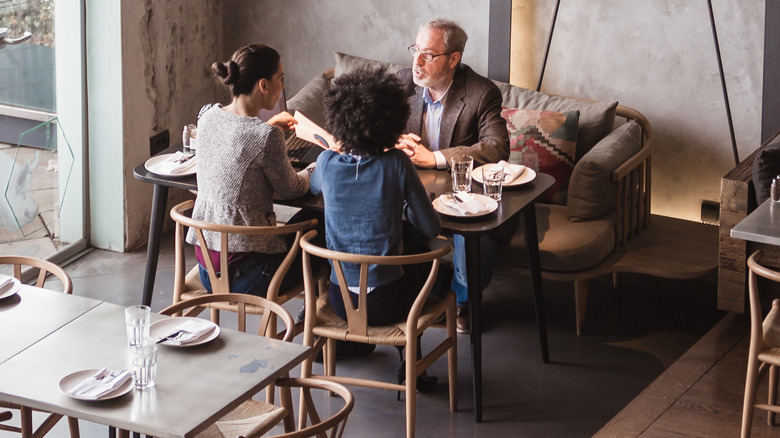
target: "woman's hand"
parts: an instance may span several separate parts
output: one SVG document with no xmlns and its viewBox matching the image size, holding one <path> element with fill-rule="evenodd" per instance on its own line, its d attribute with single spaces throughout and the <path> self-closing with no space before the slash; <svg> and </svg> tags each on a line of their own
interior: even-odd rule
<svg viewBox="0 0 780 438">
<path fill-rule="evenodd" d="M 276 126 L 284 130 L 292 129 L 294 125 L 298 123 L 296 119 L 288 112 L 284 111 L 277 114 L 270 118 L 267 123 L 271 125 Z"/>
</svg>

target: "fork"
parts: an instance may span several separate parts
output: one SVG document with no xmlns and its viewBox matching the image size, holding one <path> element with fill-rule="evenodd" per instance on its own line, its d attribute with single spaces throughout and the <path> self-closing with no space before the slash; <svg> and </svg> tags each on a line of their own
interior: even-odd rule
<svg viewBox="0 0 780 438">
<path fill-rule="evenodd" d="M 181 157 L 179 159 L 175 160 L 175 163 L 180 164 L 185 162 L 189 160 L 193 157 L 194 157 L 194 154 L 190 153 L 183 153 Z"/>
<path fill-rule="evenodd" d="M 156 342 L 157 344 L 162 343 L 166 341 L 175 340 L 185 334 L 187 332 L 184 330 L 179 330 L 175 332 L 174 332 L 167 336 L 162 338 Z"/>
</svg>

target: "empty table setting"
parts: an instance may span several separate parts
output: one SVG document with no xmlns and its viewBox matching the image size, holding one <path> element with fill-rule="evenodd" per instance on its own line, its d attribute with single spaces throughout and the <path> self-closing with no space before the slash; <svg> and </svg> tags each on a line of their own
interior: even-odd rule
<svg viewBox="0 0 780 438">
<path fill-rule="evenodd" d="M 129 348 L 124 307 L 92 299 L 53 292 L 23 285 L 19 293 L 0 300 L 0 331 L 7 334 L 0 339 L 0 400 L 6 401 L 157 437 L 189 437 L 195 435 L 300 363 L 309 351 L 308 347 L 222 328 L 204 319 L 169 317 L 150 313 L 149 342 L 145 345 Z M 142 370 L 152 371 L 148 380 L 137 381 Z"/>
</svg>

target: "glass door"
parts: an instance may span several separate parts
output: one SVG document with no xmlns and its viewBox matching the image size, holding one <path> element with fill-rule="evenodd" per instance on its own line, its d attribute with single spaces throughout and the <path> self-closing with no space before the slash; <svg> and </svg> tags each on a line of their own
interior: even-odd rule
<svg viewBox="0 0 780 438">
<path fill-rule="evenodd" d="M 0 253 L 34 256 L 59 262 L 86 247 L 86 206 L 84 194 L 84 127 L 83 8 L 81 0 L 0 0 Z"/>
</svg>

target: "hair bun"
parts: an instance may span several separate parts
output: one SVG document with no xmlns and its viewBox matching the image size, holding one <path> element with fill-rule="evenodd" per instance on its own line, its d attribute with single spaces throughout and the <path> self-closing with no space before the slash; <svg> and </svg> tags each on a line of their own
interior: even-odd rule
<svg viewBox="0 0 780 438">
<path fill-rule="evenodd" d="M 239 77 L 240 68 L 238 64 L 232 60 L 225 63 L 227 70 L 227 76 L 224 82 L 227 85 L 232 85 L 238 83 Z"/>
<path fill-rule="evenodd" d="M 221 78 L 223 83 L 226 85 L 230 85 L 234 84 L 238 81 L 239 75 L 239 66 L 233 61 L 232 60 L 222 63 L 218 62 L 212 63 L 212 70 L 217 76 Z"/>
</svg>

